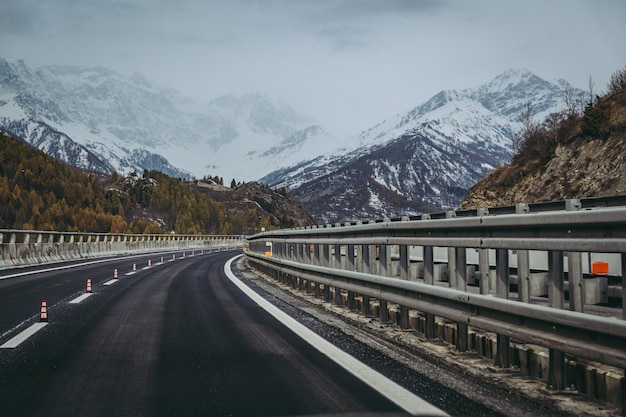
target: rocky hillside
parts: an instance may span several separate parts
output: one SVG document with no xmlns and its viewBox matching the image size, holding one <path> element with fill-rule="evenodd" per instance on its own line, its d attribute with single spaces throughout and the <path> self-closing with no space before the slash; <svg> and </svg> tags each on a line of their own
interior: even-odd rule
<svg viewBox="0 0 626 417">
<path fill-rule="evenodd" d="M 471 187 L 459 209 L 466 209 L 512 205 L 516 203 L 534 203 L 575 198 L 602 197 L 626 194 L 626 89 L 621 88 L 602 97 L 598 97 L 582 111 L 574 114 L 562 114 L 541 126 L 535 126 L 526 139 L 526 144 L 514 158 L 510 165 L 498 168 Z"/>
<path fill-rule="evenodd" d="M 191 187 L 207 195 L 213 200 L 218 202 L 223 206 L 226 213 L 232 213 L 239 217 L 248 219 L 248 226 L 244 233 L 251 234 L 259 231 L 263 227 L 267 229 L 311 226 L 316 224 L 311 215 L 296 201 L 290 198 L 284 189 L 276 191 L 265 185 L 257 182 L 252 182 L 240 184 L 233 188 L 223 186 L 210 179 L 189 181 L 188 183 Z"/>
</svg>

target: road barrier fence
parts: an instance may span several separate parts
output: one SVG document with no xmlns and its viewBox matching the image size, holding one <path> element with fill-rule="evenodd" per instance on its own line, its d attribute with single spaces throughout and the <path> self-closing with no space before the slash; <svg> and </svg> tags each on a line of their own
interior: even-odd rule
<svg viewBox="0 0 626 417">
<path fill-rule="evenodd" d="M 438 338 L 437 324 L 443 320 L 454 325 L 454 343 L 458 351 L 481 350 L 474 332 L 491 332 L 497 342 L 493 358 L 497 367 L 506 368 L 531 360 L 515 350 L 524 343 L 548 349 L 545 379 L 549 390 L 564 392 L 572 387 L 581 392 L 596 389 L 585 374 L 570 371 L 578 361 L 594 361 L 615 368 L 619 374 L 614 384 L 604 382 L 603 395 L 621 407 L 626 393 L 623 372 L 626 367 L 626 282 L 622 271 L 626 271 L 626 205 L 612 205 L 610 200 L 568 200 L 558 204 L 529 206 L 521 203 L 514 207 L 445 213 L 393 220 L 357 222 L 263 232 L 249 237 L 244 248 L 248 264 L 297 287 L 323 297 L 327 301 L 370 315 L 376 314 L 382 322 L 390 322 L 390 305 L 397 307 L 397 323 L 404 328 L 410 327 L 409 313 L 418 314 L 424 335 L 430 339 Z"/>
<path fill-rule="evenodd" d="M 0 268 L 47 263 L 74 259 L 89 258 L 182 249 L 231 247 L 242 246 L 245 240 L 244 236 L 210 235 L 169 234 L 116 234 L 14 230 L 0 229 Z"/>
</svg>

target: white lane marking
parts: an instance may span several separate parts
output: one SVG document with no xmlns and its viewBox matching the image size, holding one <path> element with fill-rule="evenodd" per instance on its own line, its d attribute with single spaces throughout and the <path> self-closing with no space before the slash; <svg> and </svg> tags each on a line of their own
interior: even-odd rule
<svg viewBox="0 0 626 417">
<path fill-rule="evenodd" d="M 83 301 L 93 294 L 94 293 L 85 293 L 81 295 L 68 303 L 72 304 L 77 304 Z"/>
<path fill-rule="evenodd" d="M 418 396 L 414 394 L 330 343 L 292 318 L 256 293 L 236 277 L 230 268 L 233 261 L 244 255 L 239 255 L 227 261 L 224 267 L 225 274 L 237 287 L 260 306 L 304 340 L 375 390 L 409 413 L 416 416 L 424 415 L 433 416 L 449 416 L 445 412 L 435 407 Z"/>
<path fill-rule="evenodd" d="M 0 349 L 9 349 L 14 348 L 18 346 L 26 340 L 44 327 L 49 323 L 46 322 L 39 322 L 34 324 L 0 346 Z"/>
<path fill-rule="evenodd" d="M 141 257 L 147 254 L 140 254 L 138 255 L 133 255 L 121 257 L 113 258 L 109 257 L 104 259 L 97 260 L 70 265 L 54 267 L 33 271 L 22 272 L 4 276 L 0 276 L 0 280 L 8 279 L 13 278 L 30 275 L 41 273 L 61 270 L 74 268 L 82 266 L 115 261 L 116 260 L 120 260 L 131 259 Z M 166 253 L 172 253 L 170 252 L 163 252 Z"/>
<path fill-rule="evenodd" d="M 132 271 L 125 274 L 127 276 L 133 275 L 137 273 L 136 271 Z"/>
<path fill-rule="evenodd" d="M 117 282 L 119 280 L 117 279 L 111 279 L 111 280 L 104 282 L 103 285 L 108 286 L 113 284 Z"/>
</svg>

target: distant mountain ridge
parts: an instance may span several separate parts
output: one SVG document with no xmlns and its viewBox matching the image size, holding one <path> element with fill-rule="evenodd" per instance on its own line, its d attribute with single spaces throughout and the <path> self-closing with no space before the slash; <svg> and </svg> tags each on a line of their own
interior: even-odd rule
<svg viewBox="0 0 626 417">
<path fill-rule="evenodd" d="M 289 188 L 293 196 L 297 199 L 322 222 L 334 222 L 352 219 L 393 216 L 456 208 L 462 201 L 468 188 L 493 169 L 510 161 L 513 135 L 521 129 L 521 112 L 527 103 L 531 103 L 534 119 L 541 121 L 562 106 L 565 89 L 571 89 L 576 97 L 584 96 L 585 92 L 573 88 L 566 81 L 549 82 L 524 69 L 515 69 L 504 72 L 479 88 L 443 91 L 404 114 L 398 114 L 357 135 L 350 146 L 290 167 L 278 169 L 260 180 L 272 186 Z M 345 203 L 348 199 L 357 203 L 352 206 Z"/>
<path fill-rule="evenodd" d="M 355 135 L 339 138 L 283 103 L 259 94 L 241 96 L 227 95 L 201 105 L 169 89 L 158 87 L 137 74 L 127 77 L 101 67 L 92 68 L 51 66 L 31 69 L 23 61 L 11 62 L 0 59 L 0 130 L 17 137 L 61 160 L 82 168 L 105 172 L 126 172 L 155 169 L 176 177 L 215 175 L 239 180 L 258 179 L 271 187 L 284 188 L 321 222 L 333 222 L 351 219 L 393 216 L 454 209 L 461 203 L 469 187 L 494 169 L 510 162 L 513 135 L 520 130 L 522 109 L 531 102 L 534 120 L 540 121 L 561 108 L 566 88 L 579 98 L 587 94 L 562 80 L 546 81 L 526 69 L 508 70 L 481 86 L 462 90 L 444 90 L 408 111 L 389 118 Z"/>
<path fill-rule="evenodd" d="M 138 74 L 128 77 L 104 68 L 49 66 L 31 69 L 22 60 L 12 63 L 0 58 L 0 130 L 18 137 L 68 163 L 82 168 L 108 172 L 114 170 L 123 173 L 135 170 L 156 169 L 176 177 L 200 176 L 212 173 L 245 180 L 258 178 L 275 168 L 277 161 L 293 163 L 306 157 L 308 142 L 332 142 L 330 135 L 312 121 L 298 114 L 287 105 L 259 94 L 236 97 L 232 95 L 220 97 L 206 104 L 196 103 L 172 90 L 156 86 Z"/>
</svg>

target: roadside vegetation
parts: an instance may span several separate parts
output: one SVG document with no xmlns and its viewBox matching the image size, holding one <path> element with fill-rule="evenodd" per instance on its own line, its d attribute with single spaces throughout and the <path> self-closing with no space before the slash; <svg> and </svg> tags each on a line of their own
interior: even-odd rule
<svg viewBox="0 0 626 417">
<path fill-rule="evenodd" d="M 597 93 L 590 77 L 587 94 L 581 98 L 575 98 L 572 91 L 566 91 L 563 110 L 552 115 L 539 124 L 532 119 L 532 103 L 528 103 L 521 113 L 522 129 L 513 139 L 513 156 L 510 164 L 495 169 L 471 188 L 459 209 L 511 205 L 522 202 L 534 203 L 575 198 L 601 197 L 626 194 L 626 178 L 623 174 L 626 167 L 626 66 L 613 74 L 604 93 Z"/>
<path fill-rule="evenodd" d="M 587 100 L 576 100 L 571 90 L 566 90 L 564 99 L 565 107 L 562 111 L 552 114 L 542 123 L 537 123 L 532 120 L 532 103 L 527 103 L 521 114 L 523 127 L 520 133 L 514 136 L 512 165 L 537 164 L 543 164 L 553 157 L 558 145 L 567 143 L 577 139 L 602 139 L 606 140 L 611 133 L 610 124 L 612 101 L 626 89 L 626 66 L 613 74 L 607 86 L 607 93 L 601 96 L 595 93 L 593 79 L 589 79 Z"/>
</svg>

